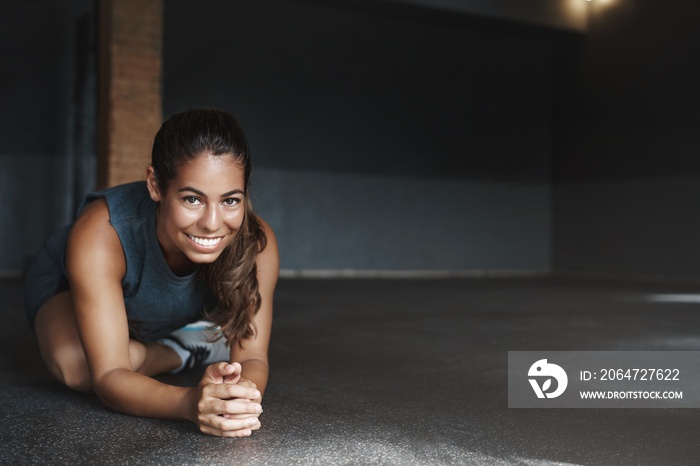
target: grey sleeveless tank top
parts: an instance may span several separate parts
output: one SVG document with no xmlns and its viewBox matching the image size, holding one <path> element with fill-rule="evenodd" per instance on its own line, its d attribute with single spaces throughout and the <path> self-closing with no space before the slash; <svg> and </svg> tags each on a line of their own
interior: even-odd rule
<svg viewBox="0 0 700 466">
<path fill-rule="evenodd" d="M 150 198 L 145 182 L 135 182 L 88 194 L 79 208 L 79 212 L 89 203 L 99 198 L 105 198 L 109 207 L 110 222 L 120 239 L 126 259 L 126 274 L 121 282 L 131 338 L 146 342 L 155 341 L 190 323 L 202 318 L 204 309 L 213 307 L 215 302 L 205 283 L 198 276 L 196 271 L 188 276 L 177 276 L 170 270 L 162 254 L 156 234 L 156 203 Z M 70 226 L 63 229 L 48 241 L 42 253 L 47 257 L 34 262 L 46 264 L 48 257 L 61 262 L 54 269 L 54 275 L 62 273 L 64 277 L 54 277 L 65 281 L 65 250 Z M 35 282 L 50 283 L 45 275 Z M 48 300 L 49 296 L 44 299 L 37 296 L 36 302 Z M 60 286 L 47 287 L 60 292 Z M 47 293 L 35 286 L 36 293 Z M 38 310 L 41 303 L 31 306 Z M 38 265 L 32 265 L 32 269 L 39 270 Z M 27 282 L 27 290 L 32 286 Z"/>
</svg>

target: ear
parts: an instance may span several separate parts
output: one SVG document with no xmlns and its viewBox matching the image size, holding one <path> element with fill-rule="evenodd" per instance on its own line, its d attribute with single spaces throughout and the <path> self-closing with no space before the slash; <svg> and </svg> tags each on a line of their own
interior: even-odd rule
<svg viewBox="0 0 700 466">
<path fill-rule="evenodd" d="M 158 202 L 162 200 L 162 197 L 158 187 L 158 185 L 155 174 L 154 168 L 150 165 L 147 169 L 147 176 L 146 181 L 150 196 L 153 201 Z"/>
</svg>

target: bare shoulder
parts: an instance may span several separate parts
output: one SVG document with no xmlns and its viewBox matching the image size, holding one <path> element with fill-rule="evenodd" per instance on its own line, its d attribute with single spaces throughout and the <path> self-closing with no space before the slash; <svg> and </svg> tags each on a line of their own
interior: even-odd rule
<svg viewBox="0 0 700 466">
<path fill-rule="evenodd" d="M 260 218 L 261 225 L 266 236 L 267 242 L 265 249 L 258 254 L 256 259 L 256 263 L 260 272 L 268 276 L 274 277 L 275 282 L 279 273 L 279 255 L 277 241 L 274 232 L 268 223 Z"/>
<path fill-rule="evenodd" d="M 109 221 L 110 217 L 106 199 L 102 198 L 92 202 L 85 207 L 74 224 L 69 235 L 66 256 L 68 272 L 89 273 L 95 269 L 103 271 L 111 275 L 123 277 L 126 271 L 126 261 L 119 237 Z"/>
</svg>

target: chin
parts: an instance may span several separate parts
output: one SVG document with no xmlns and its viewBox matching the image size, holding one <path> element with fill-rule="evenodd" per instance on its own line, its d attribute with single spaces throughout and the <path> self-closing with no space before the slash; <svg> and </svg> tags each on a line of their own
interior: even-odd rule
<svg viewBox="0 0 700 466">
<path fill-rule="evenodd" d="M 198 253 L 188 254 L 188 258 L 194 263 L 199 264 L 207 264 L 215 262 L 221 255 L 221 252 L 217 252 L 216 254 L 206 254 Z"/>
</svg>

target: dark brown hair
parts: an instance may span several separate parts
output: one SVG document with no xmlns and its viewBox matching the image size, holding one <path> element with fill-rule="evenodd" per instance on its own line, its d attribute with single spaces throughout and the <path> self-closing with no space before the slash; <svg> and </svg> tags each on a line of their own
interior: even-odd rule
<svg viewBox="0 0 700 466">
<path fill-rule="evenodd" d="M 247 139 L 238 121 L 229 113 L 213 109 L 192 109 L 172 116 L 164 122 L 155 137 L 152 153 L 152 163 L 159 189 L 164 195 L 183 164 L 204 154 L 233 158 L 244 169 L 244 220 L 233 241 L 214 262 L 200 268 L 200 275 L 218 300 L 218 308 L 214 311 L 210 310 L 208 317 L 222 329 L 214 339 L 224 337 L 229 345 L 237 341 L 240 347 L 244 339 L 255 334 L 253 319 L 260 307 L 260 297 L 256 272 L 256 255 L 265 248 L 267 240 L 260 220 L 253 211 L 248 192 L 250 176 L 252 167 Z"/>
</svg>

